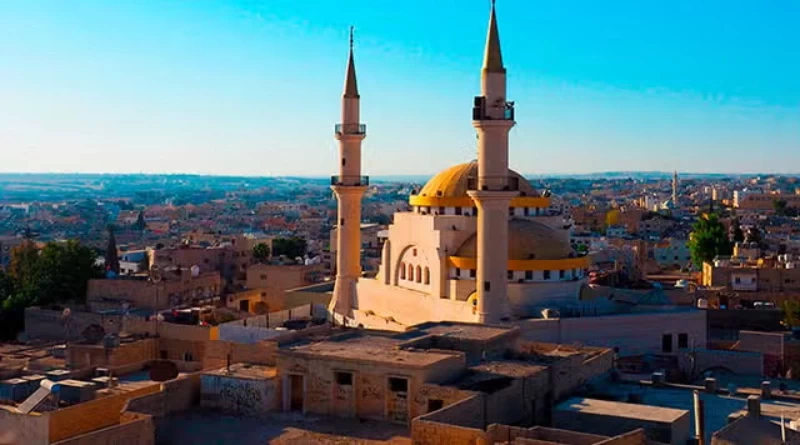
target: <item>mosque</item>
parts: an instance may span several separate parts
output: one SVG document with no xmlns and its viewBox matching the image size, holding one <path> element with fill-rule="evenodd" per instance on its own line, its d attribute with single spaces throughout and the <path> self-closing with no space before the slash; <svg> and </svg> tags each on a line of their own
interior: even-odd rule
<svg viewBox="0 0 800 445">
<path fill-rule="evenodd" d="M 503 63 L 495 8 L 492 4 L 481 72 L 480 94 L 474 98 L 470 119 L 477 134 L 477 159 L 450 167 L 439 173 L 409 199 L 410 211 L 396 213 L 383 249 L 380 269 L 374 278 L 362 277 L 360 262 L 361 201 L 369 180 L 361 171 L 361 145 L 366 136 L 366 128 L 359 116 L 359 97 L 351 36 L 342 106 L 342 121 L 334 129 L 340 148 L 339 175 L 332 177 L 332 188 L 338 202 L 337 276 L 329 309 L 348 324 L 387 329 L 399 329 L 429 321 L 452 321 L 490 324 L 541 316 L 543 312 L 575 303 L 586 280 L 589 258 L 574 251 L 569 242 L 570 219 L 552 205 L 549 192 L 540 193 L 520 174 L 509 168 L 509 132 L 515 124 L 515 104 L 506 97 L 506 69 Z"/>
</svg>

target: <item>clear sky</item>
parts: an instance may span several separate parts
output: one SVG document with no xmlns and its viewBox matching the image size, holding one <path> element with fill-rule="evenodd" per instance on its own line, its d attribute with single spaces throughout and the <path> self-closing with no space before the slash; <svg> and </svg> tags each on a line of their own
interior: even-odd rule
<svg viewBox="0 0 800 445">
<path fill-rule="evenodd" d="M 337 173 L 336 146 L 332 130 L 339 117 L 349 25 L 356 25 L 356 57 L 363 119 L 369 127 L 363 155 L 365 174 L 428 174 L 475 157 L 475 136 L 470 124 L 472 97 L 479 92 L 479 71 L 488 18 L 489 0 L 265 0 L 261 1 L 75 0 L 0 0 L 0 172 L 151 172 L 265 175 L 325 175 Z M 517 125 L 511 133 L 511 166 L 522 173 L 564 173 L 621 170 L 673 170 L 699 172 L 799 172 L 800 166 L 800 4 L 798 0 L 498 0 L 499 29 L 509 78 L 509 99 L 517 101 Z"/>
</svg>

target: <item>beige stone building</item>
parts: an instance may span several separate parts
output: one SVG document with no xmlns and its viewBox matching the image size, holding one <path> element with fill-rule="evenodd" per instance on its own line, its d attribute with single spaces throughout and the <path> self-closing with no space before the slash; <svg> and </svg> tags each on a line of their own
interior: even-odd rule
<svg viewBox="0 0 800 445">
<path fill-rule="evenodd" d="M 333 188 L 339 201 L 338 239 L 336 249 L 336 283 L 330 308 L 347 323 L 384 328 L 400 328 L 432 320 L 449 320 L 467 322 L 495 322 L 539 313 L 543 307 L 556 306 L 577 300 L 580 287 L 586 281 L 589 258 L 576 253 L 568 242 L 571 219 L 553 206 L 550 197 L 535 190 L 526 179 L 508 167 L 508 135 L 514 124 L 514 103 L 506 98 L 506 72 L 502 59 L 497 21 L 492 11 L 481 75 L 481 94 L 474 99 L 471 122 L 478 135 L 477 160 L 453 166 L 434 176 L 409 202 L 411 211 L 396 213 L 382 248 L 381 262 L 375 277 L 361 277 L 360 257 L 362 245 L 360 226 L 361 198 L 367 178 L 361 176 L 361 142 L 367 134 L 359 119 L 359 100 L 352 50 L 348 62 L 342 109 L 343 124 L 337 127 L 336 135 L 341 147 L 340 175 L 333 178 Z"/>
</svg>

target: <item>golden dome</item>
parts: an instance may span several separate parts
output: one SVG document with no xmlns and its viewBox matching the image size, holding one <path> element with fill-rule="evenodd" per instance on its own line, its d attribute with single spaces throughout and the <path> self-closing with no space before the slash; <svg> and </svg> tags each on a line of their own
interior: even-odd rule
<svg viewBox="0 0 800 445">
<path fill-rule="evenodd" d="M 509 254 L 508 260 L 555 260 L 572 258 L 577 256 L 567 239 L 555 230 L 544 224 L 531 220 L 511 218 L 509 222 L 508 232 Z M 477 234 L 474 234 L 464 242 L 455 255 L 456 257 L 477 258 Z"/>
<path fill-rule="evenodd" d="M 467 197 L 467 191 L 474 188 L 474 182 L 478 175 L 478 166 L 477 162 L 473 161 L 472 162 L 456 165 L 442 171 L 429 180 L 417 195 L 423 197 L 446 198 Z M 534 197 L 538 195 L 534 189 L 526 179 L 518 173 L 509 169 L 508 175 L 511 181 L 519 183 L 520 196 L 525 196 Z"/>
</svg>

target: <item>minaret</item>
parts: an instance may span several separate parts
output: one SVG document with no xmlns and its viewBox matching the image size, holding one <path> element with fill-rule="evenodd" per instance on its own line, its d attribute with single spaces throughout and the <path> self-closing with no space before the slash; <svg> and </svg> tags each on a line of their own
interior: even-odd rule
<svg viewBox="0 0 800 445">
<path fill-rule="evenodd" d="M 355 286 L 361 274 L 360 254 L 361 248 L 360 230 L 361 216 L 361 200 L 368 186 L 368 177 L 361 175 L 361 144 L 366 135 L 366 126 L 360 123 L 360 97 L 358 92 L 353 50 L 353 29 L 351 26 L 349 59 L 347 64 L 342 105 L 342 122 L 335 126 L 335 136 L 339 143 L 339 176 L 332 176 L 331 187 L 338 201 L 338 219 L 335 287 L 329 309 L 333 312 L 348 317 L 352 309 L 355 292 Z"/>
<path fill-rule="evenodd" d="M 118 251 L 115 238 L 113 226 L 109 225 L 108 228 L 109 238 L 106 250 L 105 259 L 105 268 L 106 272 L 114 272 L 115 275 L 119 275 L 120 271 L 120 265 L 118 255 Z"/>
<path fill-rule="evenodd" d="M 678 200 L 678 176 L 677 171 L 674 171 L 672 182 L 672 199 L 673 205 L 677 206 Z"/>
<path fill-rule="evenodd" d="M 513 197 L 518 195 L 518 184 L 510 182 L 508 172 L 508 133 L 515 123 L 513 104 L 506 99 L 506 71 L 503 65 L 494 1 L 492 1 L 481 79 L 481 96 L 475 98 L 473 110 L 473 123 L 478 135 L 478 176 L 475 181 L 477 189 L 468 192 L 478 208 L 477 223 L 477 310 L 479 323 L 496 323 L 508 316 L 507 286 L 508 230 L 509 205 Z"/>
</svg>

